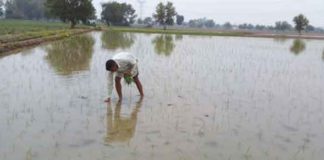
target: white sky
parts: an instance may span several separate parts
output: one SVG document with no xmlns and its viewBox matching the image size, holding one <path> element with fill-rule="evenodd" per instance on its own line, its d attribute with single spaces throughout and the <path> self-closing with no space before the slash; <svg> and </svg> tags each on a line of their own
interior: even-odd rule
<svg viewBox="0 0 324 160">
<path fill-rule="evenodd" d="M 257 24 L 273 25 L 277 21 L 287 21 L 292 24 L 293 17 L 301 13 L 305 15 L 309 20 L 311 25 L 319 27 L 324 27 L 324 0 L 168 0 L 174 3 L 177 12 L 185 17 L 185 21 L 192 19 L 204 17 L 215 20 L 215 23 L 222 24 L 228 21 L 234 24 L 248 23 Z M 156 5 L 160 2 L 167 2 L 167 0 L 143 0 L 145 1 L 143 9 L 143 17 L 152 16 L 152 14 L 155 10 Z M 139 17 L 140 13 L 138 0 L 116 0 L 114 1 L 130 3 L 136 11 L 136 13 Z M 100 17 L 101 9 L 100 3 L 112 1 L 110 0 L 93 0 L 93 4 L 97 10 L 98 17 Z"/>
</svg>

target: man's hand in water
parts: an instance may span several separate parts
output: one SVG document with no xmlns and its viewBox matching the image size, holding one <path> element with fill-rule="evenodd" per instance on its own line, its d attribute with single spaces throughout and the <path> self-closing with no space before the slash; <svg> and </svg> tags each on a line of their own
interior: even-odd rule
<svg viewBox="0 0 324 160">
<path fill-rule="evenodd" d="M 111 101 L 111 98 L 108 98 L 104 101 L 107 103 Z"/>
</svg>

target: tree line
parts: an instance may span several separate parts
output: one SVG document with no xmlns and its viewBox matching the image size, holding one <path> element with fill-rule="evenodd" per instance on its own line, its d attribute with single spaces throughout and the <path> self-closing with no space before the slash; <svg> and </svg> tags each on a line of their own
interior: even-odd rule
<svg viewBox="0 0 324 160">
<path fill-rule="evenodd" d="M 303 31 L 323 31 L 323 29 L 309 25 L 309 21 L 305 16 L 301 14 L 293 18 L 294 27 L 286 21 L 277 21 L 274 26 L 256 25 L 247 23 L 236 25 L 234 25 L 229 22 L 222 24 L 216 24 L 214 20 L 205 18 L 192 19 L 187 22 L 184 21 L 184 16 L 177 13 L 176 9 L 172 2 L 168 2 L 165 4 L 161 2 L 157 4 L 155 11 L 152 15 L 152 17 L 147 17 L 143 19 L 137 17 L 135 9 L 130 4 L 113 1 L 111 2 L 107 2 L 102 4 L 101 20 L 108 25 L 127 26 L 134 24 L 134 23 L 141 24 L 148 26 L 158 25 L 163 26 L 164 29 L 175 24 L 184 26 L 200 28 L 211 28 L 232 29 L 255 30 L 264 30 L 287 31 L 295 29 L 300 33 Z M 89 20 L 94 20 L 98 18 L 95 15 L 95 9 L 92 3 L 92 0 L 17 0 L 0 0 L 0 16 L 4 16 L 9 19 L 37 19 L 35 20 L 44 19 L 59 19 L 65 22 L 69 22 L 72 28 L 79 23 L 89 24 Z"/>
<path fill-rule="evenodd" d="M 282 32 L 295 30 L 300 31 L 304 30 L 308 32 L 313 31 L 323 32 L 324 30 L 320 28 L 315 27 L 311 25 L 305 24 L 298 24 L 298 27 L 303 26 L 303 28 L 296 28 L 296 26 L 293 26 L 286 21 L 278 21 L 273 25 L 258 25 L 260 24 L 254 25 L 249 23 L 245 23 L 236 25 L 229 22 L 227 22 L 223 24 L 216 24 L 213 20 L 209 20 L 205 18 L 198 18 L 200 19 L 189 20 L 189 22 L 188 23 L 184 23 L 184 27 L 185 26 L 196 28 L 213 28 L 229 30 L 235 29 L 246 30 L 250 30 L 267 31 L 265 30 L 274 31 L 282 31 Z M 306 21 L 302 19 L 296 19 L 298 23 L 301 23 L 298 21 Z"/>
<path fill-rule="evenodd" d="M 15 19 L 42 19 L 44 18 L 46 13 L 44 5 L 44 2 L 47 0 L 9 0 L 3 1 L 5 0 L 0 0 L 0 16 L 5 15 L 6 18 Z"/>
</svg>

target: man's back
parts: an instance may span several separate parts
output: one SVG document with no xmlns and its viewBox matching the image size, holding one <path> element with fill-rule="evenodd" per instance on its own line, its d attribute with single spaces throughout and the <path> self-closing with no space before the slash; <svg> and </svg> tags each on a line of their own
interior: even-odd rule
<svg viewBox="0 0 324 160">
<path fill-rule="evenodd" d="M 122 53 L 119 53 L 113 56 L 112 59 L 116 62 L 118 66 L 118 71 L 116 72 L 124 72 L 130 69 L 136 65 L 138 60 L 137 59 L 135 56 L 129 53 L 125 52 L 120 52 Z"/>
</svg>

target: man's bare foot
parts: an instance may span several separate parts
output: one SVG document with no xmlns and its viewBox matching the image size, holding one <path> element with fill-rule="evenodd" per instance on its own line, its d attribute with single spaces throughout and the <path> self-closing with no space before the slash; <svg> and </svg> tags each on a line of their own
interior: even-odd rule
<svg viewBox="0 0 324 160">
<path fill-rule="evenodd" d="M 121 97 L 119 97 L 118 102 L 121 102 L 123 98 Z"/>
</svg>

